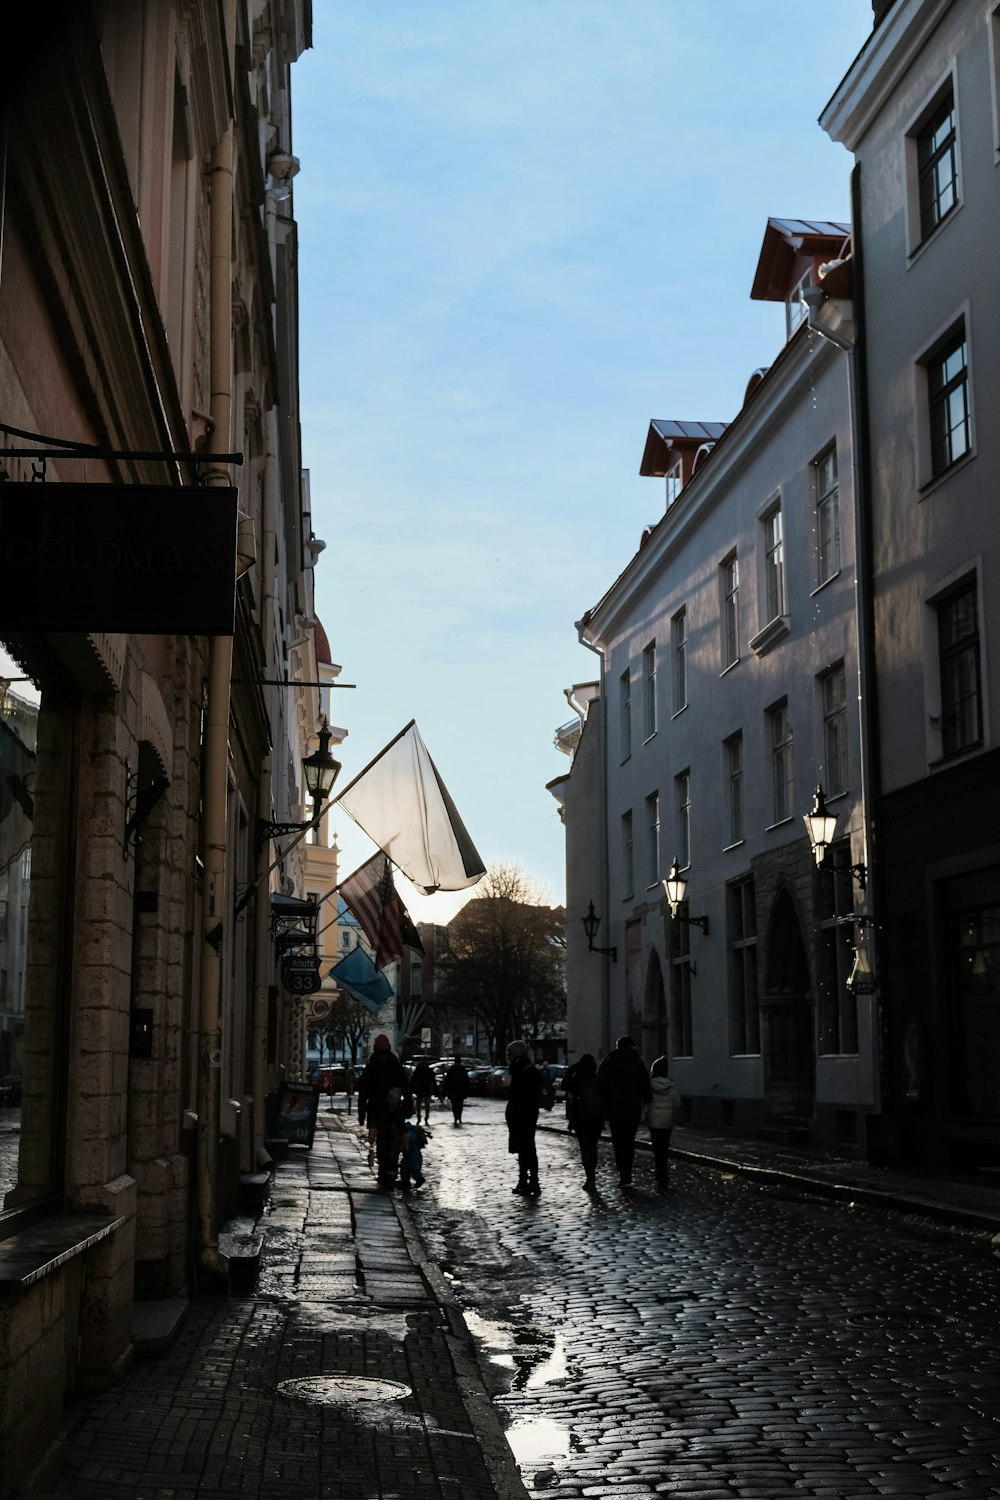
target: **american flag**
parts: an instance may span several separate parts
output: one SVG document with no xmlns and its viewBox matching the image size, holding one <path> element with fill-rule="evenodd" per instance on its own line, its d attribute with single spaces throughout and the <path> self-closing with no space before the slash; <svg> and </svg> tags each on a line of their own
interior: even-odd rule
<svg viewBox="0 0 1000 1500">
<path fill-rule="evenodd" d="M 376 969 L 381 969 L 402 956 L 404 946 L 414 946 L 411 937 L 416 939 L 416 932 L 407 912 L 395 890 L 390 860 L 380 851 L 339 885 L 339 893 L 365 933 L 374 952 Z"/>
</svg>

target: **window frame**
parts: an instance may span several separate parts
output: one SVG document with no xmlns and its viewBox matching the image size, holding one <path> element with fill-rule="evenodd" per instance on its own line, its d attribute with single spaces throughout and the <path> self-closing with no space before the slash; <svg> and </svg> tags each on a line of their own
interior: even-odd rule
<svg viewBox="0 0 1000 1500">
<path fill-rule="evenodd" d="M 816 533 L 817 587 L 821 587 L 840 574 L 842 563 L 839 494 L 839 469 L 837 445 L 835 440 L 811 461 Z M 832 461 L 832 483 L 825 483 L 822 473 L 823 464 Z"/>
<path fill-rule="evenodd" d="M 769 827 L 775 827 L 790 821 L 795 815 L 795 797 L 794 732 L 789 712 L 788 699 L 784 698 L 771 705 L 766 711 L 771 767 L 772 821 Z M 777 737 L 779 723 L 783 724 L 786 731 L 781 739 Z"/>
<path fill-rule="evenodd" d="M 738 553 L 735 549 L 719 563 L 720 615 L 722 669 L 723 674 L 740 661 L 739 624 L 739 562 Z"/>
<path fill-rule="evenodd" d="M 645 798 L 646 817 L 647 863 L 647 888 L 653 888 L 659 884 L 660 878 L 660 812 L 658 791 L 654 791 Z"/>
<path fill-rule="evenodd" d="M 677 833 L 675 844 L 678 868 L 682 870 L 688 868 L 691 862 L 691 775 L 689 767 L 674 776 Z"/>
<path fill-rule="evenodd" d="M 643 647 L 644 722 L 644 744 L 654 737 L 657 731 L 657 715 L 656 686 L 657 680 L 656 643 L 655 639 Z"/>
<path fill-rule="evenodd" d="M 671 643 L 673 663 L 673 686 L 674 698 L 673 717 L 688 707 L 687 648 L 688 644 L 687 623 L 687 607 L 683 606 L 671 617 Z"/>
<path fill-rule="evenodd" d="M 904 180 L 906 185 L 907 265 L 911 264 L 955 216 L 963 203 L 962 151 L 957 68 L 953 65 L 924 99 L 904 130 L 902 139 Z M 942 212 L 929 215 L 925 185 L 933 179 L 934 169 L 946 155 L 951 159 L 952 171 L 950 185 L 953 195 L 951 203 Z M 952 116 L 952 127 L 944 143 L 924 161 L 922 155 L 932 127 L 944 111 Z"/>
<path fill-rule="evenodd" d="M 975 385 L 970 309 L 967 301 L 938 330 L 913 359 L 914 380 L 917 485 L 921 500 L 976 456 Z M 965 355 L 961 378 L 964 387 L 965 429 L 968 444 L 963 451 L 942 464 L 936 465 L 933 406 L 941 406 L 957 388 L 959 380 L 955 377 L 946 382 L 943 393 L 932 393 L 932 369 L 960 344 L 964 344 Z"/>
<path fill-rule="evenodd" d="M 751 873 L 727 884 L 727 964 L 728 992 L 727 1001 L 730 1056 L 759 1056 L 761 1052 L 761 1030 L 759 996 L 758 939 L 755 880 Z M 748 925 L 747 916 L 753 917 Z"/>
<path fill-rule="evenodd" d="M 981 749 L 985 742 L 985 722 L 983 688 L 983 639 L 979 579 L 973 572 L 935 599 L 934 606 L 937 623 L 940 706 L 941 759 L 951 761 Z M 942 636 L 943 611 L 971 593 L 973 600 L 975 627 L 973 631 L 958 637 L 946 648 Z M 946 696 L 945 664 L 971 657 L 974 664 L 975 692 L 961 696 Z M 971 701 L 975 704 L 976 736 L 949 745 L 947 730 L 950 703 L 957 704 L 956 712 L 950 716 L 955 718 L 963 703 Z"/>
<path fill-rule="evenodd" d="M 619 721 L 620 759 L 622 764 L 630 759 L 632 751 L 631 740 L 632 731 L 631 718 L 631 669 L 627 668 L 619 677 Z"/>
<path fill-rule="evenodd" d="M 621 815 L 622 862 L 623 870 L 623 899 L 631 899 L 634 895 L 634 831 L 632 810 L 630 809 Z"/>
<path fill-rule="evenodd" d="M 726 778 L 729 791 L 728 802 L 728 841 L 724 847 L 733 848 L 745 842 L 745 816 L 743 732 L 739 730 L 727 737 L 723 743 Z M 734 764 L 734 751 L 738 752 L 738 764 Z"/>
<path fill-rule="evenodd" d="M 847 709 L 847 687 L 845 663 L 843 659 L 825 670 L 818 679 L 823 726 L 823 781 L 828 799 L 846 794 L 849 789 L 849 727 Z M 836 680 L 843 686 L 840 701 L 831 705 L 829 701 L 829 687 Z M 837 741 L 834 754 L 831 748 L 831 737 Z M 841 768 L 839 777 L 835 776 L 835 766 Z"/>
</svg>

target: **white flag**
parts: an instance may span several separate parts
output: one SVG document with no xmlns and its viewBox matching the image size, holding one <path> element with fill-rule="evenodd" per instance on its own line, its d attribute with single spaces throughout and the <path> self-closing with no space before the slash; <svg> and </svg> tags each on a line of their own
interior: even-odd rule
<svg viewBox="0 0 1000 1500">
<path fill-rule="evenodd" d="M 466 830 L 413 721 L 334 799 L 424 894 L 462 889 L 479 882 L 486 869 Z"/>
</svg>

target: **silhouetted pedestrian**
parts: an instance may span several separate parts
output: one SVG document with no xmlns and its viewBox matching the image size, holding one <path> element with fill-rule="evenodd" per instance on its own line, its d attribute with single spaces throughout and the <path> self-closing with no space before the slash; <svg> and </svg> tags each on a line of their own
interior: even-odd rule
<svg viewBox="0 0 1000 1500">
<path fill-rule="evenodd" d="M 596 1170 L 598 1155 L 598 1143 L 605 1120 L 604 1102 L 597 1078 L 597 1064 L 593 1054 L 586 1053 L 568 1070 L 565 1079 L 568 1105 L 573 1129 L 577 1137 L 585 1178 L 584 1187 L 587 1192 L 596 1192 Z"/>
<path fill-rule="evenodd" d="M 417 1100 L 417 1120 L 423 1114 L 424 1122 L 429 1124 L 429 1115 L 432 1097 L 435 1089 L 435 1081 L 433 1071 L 426 1059 L 419 1059 L 414 1068 L 411 1078 L 411 1089 Z"/>
<path fill-rule="evenodd" d="M 614 1051 L 600 1063 L 597 1074 L 610 1130 L 620 1185 L 626 1188 L 631 1187 L 636 1133 L 645 1106 L 652 1098 L 650 1079 L 631 1036 L 622 1036 L 617 1039 Z"/>
<path fill-rule="evenodd" d="M 451 1104 L 454 1125 L 461 1125 L 465 1100 L 470 1090 L 470 1083 L 468 1074 L 460 1059 L 456 1058 L 445 1074 L 441 1091 Z"/>
<path fill-rule="evenodd" d="M 543 1077 L 532 1062 L 524 1041 L 514 1041 L 508 1046 L 506 1055 L 510 1077 L 510 1085 L 505 1113 L 508 1130 L 508 1153 L 517 1155 L 518 1167 L 518 1180 L 512 1191 L 520 1195 L 536 1197 L 540 1192 L 535 1134 L 540 1106 L 543 1100 Z"/>
<path fill-rule="evenodd" d="M 383 1187 L 392 1187 L 395 1183 L 398 1164 L 403 1142 L 403 1126 L 410 1111 L 409 1102 L 410 1096 L 409 1081 L 402 1063 L 392 1049 L 388 1036 L 381 1034 L 374 1039 L 372 1054 L 361 1075 L 358 1092 L 358 1122 L 362 1127 L 367 1120 L 370 1129 L 376 1130 L 375 1149 L 378 1180 Z"/>
<path fill-rule="evenodd" d="M 670 1077 L 667 1056 L 661 1056 L 653 1062 L 650 1069 L 652 1098 L 647 1110 L 647 1120 L 658 1186 L 662 1189 L 669 1187 L 669 1147 L 672 1129 L 681 1107 L 681 1097 L 678 1088 Z"/>
</svg>

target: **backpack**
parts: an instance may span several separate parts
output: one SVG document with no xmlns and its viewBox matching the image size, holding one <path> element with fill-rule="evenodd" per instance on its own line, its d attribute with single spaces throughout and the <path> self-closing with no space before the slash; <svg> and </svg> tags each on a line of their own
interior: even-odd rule
<svg viewBox="0 0 1000 1500">
<path fill-rule="evenodd" d="M 575 1091 L 573 1117 L 582 1123 L 594 1125 L 603 1124 L 605 1115 L 604 1101 L 595 1075 L 581 1079 Z"/>
</svg>

